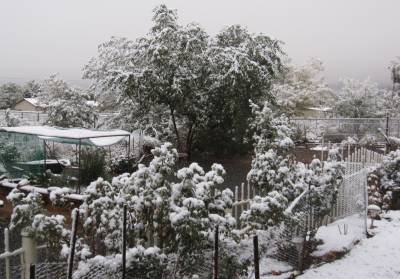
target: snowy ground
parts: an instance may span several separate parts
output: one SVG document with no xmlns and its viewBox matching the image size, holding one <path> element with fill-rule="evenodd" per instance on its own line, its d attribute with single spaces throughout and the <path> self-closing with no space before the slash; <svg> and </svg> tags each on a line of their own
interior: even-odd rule
<svg viewBox="0 0 400 279">
<path fill-rule="evenodd" d="M 356 279 L 385 279 L 400 278 L 400 211 L 393 211 L 384 216 L 390 219 L 384 219 L 381 221 L 375 221 L 376 228 L 372 232 L 377 235 L 371 238 L 361 240 L 361 243 L 355 246 L 346 256 L 339 260 L 314 268 L 308 270 L 302 275 L 296 278 L 305 279 L 329 279 L 333 278 L 348 279 L 352 278 Z"/>
</svg>

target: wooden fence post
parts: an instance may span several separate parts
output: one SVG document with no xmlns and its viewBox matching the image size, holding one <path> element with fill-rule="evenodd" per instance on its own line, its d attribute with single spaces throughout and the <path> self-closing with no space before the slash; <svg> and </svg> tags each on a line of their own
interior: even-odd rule
<svg viewBox="0 0 400 279">
<path fill-rule="evenodd" d="M 322 140 L 321 153 L 321 162 L 323 162 L 324 158 L 324 139 L 322 136 Z"/>
<path fill-rule="evenodd" d="M 259 261 L 258 236 L 256 235 L 255 234 L 253 238 L 254 256 L 254 261 L 255 275 L 255 279 L 260 279 Z"/>
<path fill-rule="evenodd" d="M 30 277 L 28 278 L 32 279 L 35 279 L 36 275 L 36 269 L 35 264 L 31 264 L 30 267 Z"/>
<path fill-rule="evenodd" d="M 237 203 L 239 200 L 238 190 L 238 186 L 236 186 L 235 189 L 235 199 L 236 205 L 234 207 L 234 217 L 236 221 L 236 225 L 238 229 L 239 227 L 239 213 L 238 211 L 239 207 Z"/>
<path fill-rule="evenodd" d="M 127 214 L 127 207 L 126 203 L 123 207 L 123 222 L 122 241 L 122 279 L 125 279 L 126 277 L 126 232 Z"/>
<path fill-rule="evenodd" d="M 219 238 L 219 231 L 218 224 L 215 228 L 214 245 L 214 264 L 213 279 L 218 279 L 218 260 Z"/>
<path fill-rule="evenodd" d="M 68 270 L 67 277 L 68 279 L 72 279 L 73 268 L 74 256 L 75 250 L 77 229 L 79 218 L 79 209 L 74 209 L 73 213 L 72 228 L 71 236 L 70 251 L 68 259 Z"/>
</svg>

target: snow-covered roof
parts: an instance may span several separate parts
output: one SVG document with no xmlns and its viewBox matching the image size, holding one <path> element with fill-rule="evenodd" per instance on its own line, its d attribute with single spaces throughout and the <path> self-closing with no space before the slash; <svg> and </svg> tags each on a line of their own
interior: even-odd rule
<svg viewBox="0 0 400 279">
<path fill-rule="evenodd" d="M 90 106 L 97 107 L 99 105 L 98 102 L 91 100 L 87 101 L 86 100 L 86 104 Z"/>
<path fill-rule="evenodd" d="M 310 110 L 319 111 L 325 112 L 332 111 L 332 108 L 330 107 L 309 107 L 306 109 Z"/>
<path fill-rule="evenodd" d="M 22 126 L 18 127 L 0 127 L 0 131 L 12 133 L 18 133 L 22 134 L 35 135 L 42 139 L 59 142 L 74 144 L 78 144 L 79 143 L 87 145 L 102 146 L 107 146 L 115 144 L 127 137 L 131 134 L 127 131 L 121 130 L 98 131 L 80 128 L 62 128 L 46 126 Z"/>
<path fill-rule="evenodd" d="M 27 101 L 28 102 L 34 106 L 39 106 L 40 104 L 39 100 L 36 98 L 24 98 L 23 100 Z"/>
</svg>

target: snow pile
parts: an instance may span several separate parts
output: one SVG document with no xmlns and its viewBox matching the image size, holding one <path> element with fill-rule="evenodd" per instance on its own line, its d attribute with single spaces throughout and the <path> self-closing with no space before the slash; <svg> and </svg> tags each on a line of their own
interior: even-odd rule
<svg viewBox="0 0 400 279">
<path fill-rule="evenodd" d="M 400 212 L 396 211 L 391 211 L 385 217 L 388 219 L 383 219 L 374 223 L 377 227 L 373 231 L 376 235 L 372 238 L 362 240 L 360 244 L 354 247 L 348 255 L 341 259 L 307 271 L 298 279 L 334 279 L 338 278 L 345 279 L 355 278 L 372 279 L 392 279 L 400 277 L 400 267 L 398 263 L 400 256 L 400 242 L 397 240 L 400 233 Z"/>
<path fill-rule="evenodd" d="M 323 244 L 319 245 L 316 250 L 311 254 L 316 257 L 321 257 L 331 252 L 344 252 L 351 249 L 356 243 L 365 237 L 365 224 L 362 218 L 358 215 L 353 215 L 334 222 L 326 226 L 320 227 L 316 235 L 316 238 L 322 240 Z"/>
</svg>

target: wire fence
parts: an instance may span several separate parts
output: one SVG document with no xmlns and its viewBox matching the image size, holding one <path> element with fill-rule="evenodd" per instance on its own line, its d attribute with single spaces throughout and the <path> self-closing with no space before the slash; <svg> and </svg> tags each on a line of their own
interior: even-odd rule
<svg viewBox="0 0 400 279">
<path fill-rule="evenodd" d="M 289 263 L 282 269 L 286 272 L 291 272 L 296 269 L 302 269 L 312 262 L 312 253 L 316 248 L 315 233 L 327 225 L 336 222 L 338 227 L 337 233 L 346 234 L 350 231 L 358 231 L 365 234 L 368 202 L 367 191 L 367 176 L 370 168 L 382 162 L 383 155 L 374 151 L 361 147 L 348 147 L 342 147 L 342 152 L 346 169 L 343 181 L 338 191 L 336 200 L 330 213 L 322 216 L 314 212 L 314 208 L 310 206 L 309 196 L 306 191 L 294 201 L 290 208 L 290 213 L 294 218 L 284 223 L 273 231 L 260 232 L 259 239 L 261 256 L 281 265 Z M 16 249 L 18 253 L 5 257 L 3 252 L 0 256 L 0 277 L 8 279 L 19 278 L 26 275 L 28 260 L 19 249 L 21 245 L 20 235 L 16 233 L 9 235 L 13 240 L 9 241 L 10 247 L 0 246 L 1 251 L 12 252 Z M 112 268 L 102 261 L 85 262 L 84 272 L 75 273 L 73 279 L 112 278 L 122 278 L 122 270 L 121 255 L 115 255 L 111 262 L 114 263 Z M 67 278 L 67 262 L 47 262 L 46 251 L 43 247 L 38 252 L 37 260 L 35 264 L 35 278 Z M 237 228 L 241 229 L 240 216 L 243 211 L 248 209 L 251 199 L 259 193 L 246 183 L 235 189 L 235 200 L 232 210 L 232 214 L 237 221 Z M 208 278 L 212 276 L 215 263 L 212 250 L 197 251 L 207 260 L 197 262 L 195 269 L 200 278 Z M 125 278 L 141 278 L 134 266 L 127 266 Z M 252 254 L 256 249 L 249 243 L 238 248 L 241 254 Z M 271 266 L 265 267 L 267 273 L 276 272 L 274 264 L 267 263 Z M 165 270 L 161 278 L 174 278 L 170 271 Z M 5 272 L 6 259 L 9 259 L 9 273 Z M 76 271 L 79 267 L 76 262 L 72 268 Z M 254 264 L 253 272 L 256 273 L 257 264 Z M 323 148 L 320 155 L 323 159 Z M 0 232 L 5 232 L 4 227 Z M 175 259 L 167 259 L 173 262 Z"/>
<path fill-rule="evenodd" d="M 48 113 L 41 111 L 27 111 L 7 110 L 0 110 L 0 126 L 6 125 L 6 115 L 8 114 L 10 118 L 18 119 L 19 125 L 38 126 L 44 125 L 48 119 Z M 103 123 L 112 116 L 116 113 L 99 113 L 94 120 L 94 127 L 96 127 L 100 124 Z"/>
<path fill-rule="evenodd" d="M 366 235 L 367 229 L 367 211 L 368 205 L 367 182 L 367 177 L 371 167 L 375 167 L 383 161 L 383 155 L 372 150 L 357 146 L 347 146 L 342 148 L 342 156 L 346 167 L 343 181 L 338 191 L 336 200 L 329 214 L 322 216 L 316 213 L 310 203 L 310 197 L 306 191 L 289 206 L 291 209 L 290 215 L 296 217 L 283 224 L 275 234 L 275 238 L 265 238 L 270 248 L 265 256 L 277 259 L 281 261 L 290 263 L 294 267 L 301 269 L 309 262 L 311 252 L 315 249 L 316 245 L 310 234 L 316 233 L 320 227 L 337 222 L 339 234 L 347 234 L 348 231 L 357 232 L 362 235 Z M 242 183 L 240 187 L 235 187 L 235 201 L 232 210 L 232 214 L 237 222 L 237 227 L 241 229 L 240 217 L 243 211 L 249 209 L 251 199 L 257 194 L 257 190 L 247 184 Z M 321 157 L 324 158 L 323 149 L 321 151 Z"/>
<path fill-rule="evenodd" d="M 345 140 L 349 137 L 355 138 L 367 144 L 370 143 L 381 143 L 386 142 L 382 132 L 389 136 L 400 137 L 400 118 L 311 118 L 292 118 L 292 123 L 296 126 L 301 138 L 308 141 L 317 141 L 324 137 L 326 142 L 330 141 L 333 143 L 339 143 Z"/>
</svg>

